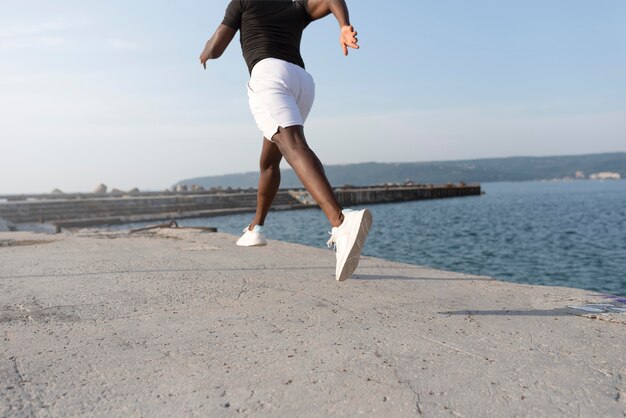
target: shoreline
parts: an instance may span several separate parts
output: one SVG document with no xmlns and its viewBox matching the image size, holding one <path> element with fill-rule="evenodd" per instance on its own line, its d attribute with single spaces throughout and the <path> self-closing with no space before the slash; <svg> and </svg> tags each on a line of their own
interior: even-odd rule
<svg viewBox="0 0 626 418">
<path fill-rule="evenodd" d="M 610 254 L 600 253 L 595 257 L 604 256 L 611 264 L 607 264 L 603 274 L 599 268 L 586 268 L 581 262 L 569 257 L 549 242 L 538 241 L 531 247 L 523 243 L 530 237 L 526 234 L 518 234 L 518 244 L 508 243 L 519 252 L 514 259 L 495 248 L 494 242 L 502 243 L 499 248 L 507 249 L 499 238 L 510 231 L 500 229 L 498 233 L 486 234 L 483 229 L 468 225 L 474 213 L 481 213 L 475 208 L 491 204 L 488 200 L 495 201 L 500 200 L 500 194 L 496 195 L 496 189 L 484 186 L 488 191 L 493 190 L 493 194 L 469 199 L 420 202 L 407 202 L 370 207 L 375 216 L 375 224 L 364 250 L 364 254 L 383 258 L 388 260 L 450 271 L 462 271 L 467 273 L 487 275 L 512 283 L 538 285 L 542 284 L 574 288 L 626 297 L 626 292 L 615 266 L 624 265 L 623 261 L 612 258 Z M 281 212 L 272 214 L 267 223 L 268 237 L 318 248 L 325 248 L 327 224 L 318 209 L 301 212 Z M 221 217 L 213 219 L 183 220 L 179 225 L 218 227 L 219 231 L 240 236 L 241 230 L 251 220 L 248 214 Z M 460 212 L 467 212 L 469 216 L 463 216 L 459 227 L 438 222 L 428 229 L 431 219 L 430 213 L 439 212 L 444 209 L 452 216 Z M 571 260 L 571 269 L 561 269 L 566 261 L 552 260 L 556 257 L 550 257 L 540 260 L 533 268 L 529 263 L 537 254 L 536 249 L 545 247 L 546 254 L 562 254 L 561 260 Z M 410 217 L 420 223 L 415 227 L 407 228 L 386 224 L 379 224 L 378 221 L 389 220 L 398 215 Z M 467 239 L 458 239 L 454 237 L 456 229 L 468 236 L 468 232 L 478 233 L 476 250 L 467 247 L 471 245 Z M 386 231 L 403 235 L 397 244 L 401 247 L 392 246 Z M 405 239 L 413 234 L 419 235 L 414 243 L 408 244 Z M 136 224 L 129 226 L 118 226 L 113 229 L 121 229 L 139 227 L 147 224 Z M 581 254 L 585 249 L 579 244 L 572 254 Z M 440 230 L 436 236 L 423 234 L 434 230 Z M 495 251 L 492 256 L 482 256 L 487 251 Z M 296 229 L 299 224 L 304 229 L 300 232 Z M 498 189 L 509 189 L 505 184 Z M 567 235 L 574 238 L 580 235 Z"/>
</svg>

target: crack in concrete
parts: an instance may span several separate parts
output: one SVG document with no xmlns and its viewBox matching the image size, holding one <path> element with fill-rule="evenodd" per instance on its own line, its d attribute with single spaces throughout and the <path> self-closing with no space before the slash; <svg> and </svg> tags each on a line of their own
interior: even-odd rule
<svg viewBox="0 0 626 418">
<path fill-rule="evenodd" d="M 410 380 L 400 378 L 398 374 L 398 370 L 394 368 L 394 373 L 399 383 L 402 384 L 406 385 L 410 389 L 414 396 L 414 401 L 416 408 L 418 414 L 422 416 L 423 412 L 421 405 L 421 398 L 418 392 L 413 386 L 410 381 Z"/>
<path fill-rule="evenodd" d="M 11 356 L 10 359 L 13 365 L 14 373 L 16 377 L 16 385 L 23 393 L 25 397 L 15 396 L 10 397 L 15 403 L 9 403 L 10 410 L 14 409 L 28 416 L 37 416 L 40 409 L 44 407 L 44 403 L 37 396 L 30 386 L 30 382 L 27 377 L 19 361 L 16 356 Z"/>
<path fill-rule="evenodd" d="M 420 415 L 422 414 L 422 409 L 420 403 L 421 405 L 421 399 L 419 393 L 418 393 L 410 382 L 411 381 L 407 381 L 407 384 L 411 390 L 414 394 L 416 399 L 415 403 L 417 410 Z"/>
<path fill-rule="evenodd" d="M 246 278 L 243 278 L 243 284 L 241 289 L 235 300 L 238 301 L 240 298 L 242 294 L 246 292 L 247 280 Z"/>
</svg>

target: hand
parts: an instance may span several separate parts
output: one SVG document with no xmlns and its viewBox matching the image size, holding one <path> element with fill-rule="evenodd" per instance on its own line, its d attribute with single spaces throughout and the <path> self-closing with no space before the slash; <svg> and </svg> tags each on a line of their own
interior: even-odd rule
<svg viewBox="0 0 626 418">
<path fill-rule="evenodd" d="M 355 49 L 359 49 L 358 40 L 356 37 L 357 33 L 351 25 L 341 26 L 340 43 L 343 50 L 344 56 L 348 56 L 348 47 Z"/>
<path fill-rule="evenodd" d="M 209 42 L 207 42 L 207 44 L 203 51 L 202 52 L 199 58 L 200 60 L 200 62 L 203 66 L 206 71 L 206 63 L 209 59 Z"/>
</svg>

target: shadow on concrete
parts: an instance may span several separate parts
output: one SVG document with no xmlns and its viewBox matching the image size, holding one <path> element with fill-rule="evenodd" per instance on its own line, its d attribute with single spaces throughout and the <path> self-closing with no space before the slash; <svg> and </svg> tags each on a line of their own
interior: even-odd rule
<svg viewBox="0 0 626 418">
<path fill-rule="evenodd" d="M 547 309 L 543 310 L 539 309 L 521 310 L 470 310 L 450 311 L 438 312 L 438 314 L 447 315 L 479 316 L 526 316 L 549 317 L 566 316 L 577 315 L 572 308 L 556 308 L 554 309 Z"/>
<path fill-rule="evenodd" d="M 405 280 L 428 281 L 490 281 L 495 280 L 487 277 L 443 277 L 439 278 L 425 277 L 415 277 L 396 275 L 376 275 L 360 274 L 356 274 L 350 280 Z"/>
</svg>

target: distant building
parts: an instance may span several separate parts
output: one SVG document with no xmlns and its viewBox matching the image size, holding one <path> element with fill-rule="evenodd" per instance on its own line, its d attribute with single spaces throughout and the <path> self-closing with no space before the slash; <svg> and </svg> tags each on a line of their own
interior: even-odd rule
<svg viewBox="0 0 626 418">
<path fill-rule="evenodd" d="M 575 179 L 585 179 L 586 177 L 583 171 L 576 171 L 575 175 Z"/>
<path fill-rule="evenodd" d="M 618 173 L 612 172 L 602 172 L 598 173 L 590 174 L 589 179 L 594 180 L 620 180 L 622 176 Z"/>
<path fill-rule="evenodd" d="M 108 189 L 106 185 L 102 184 L 100 184 L 94 189 L 93 193 L 96 194 L 106 194 L 106 193 Z"/>
</svg>

